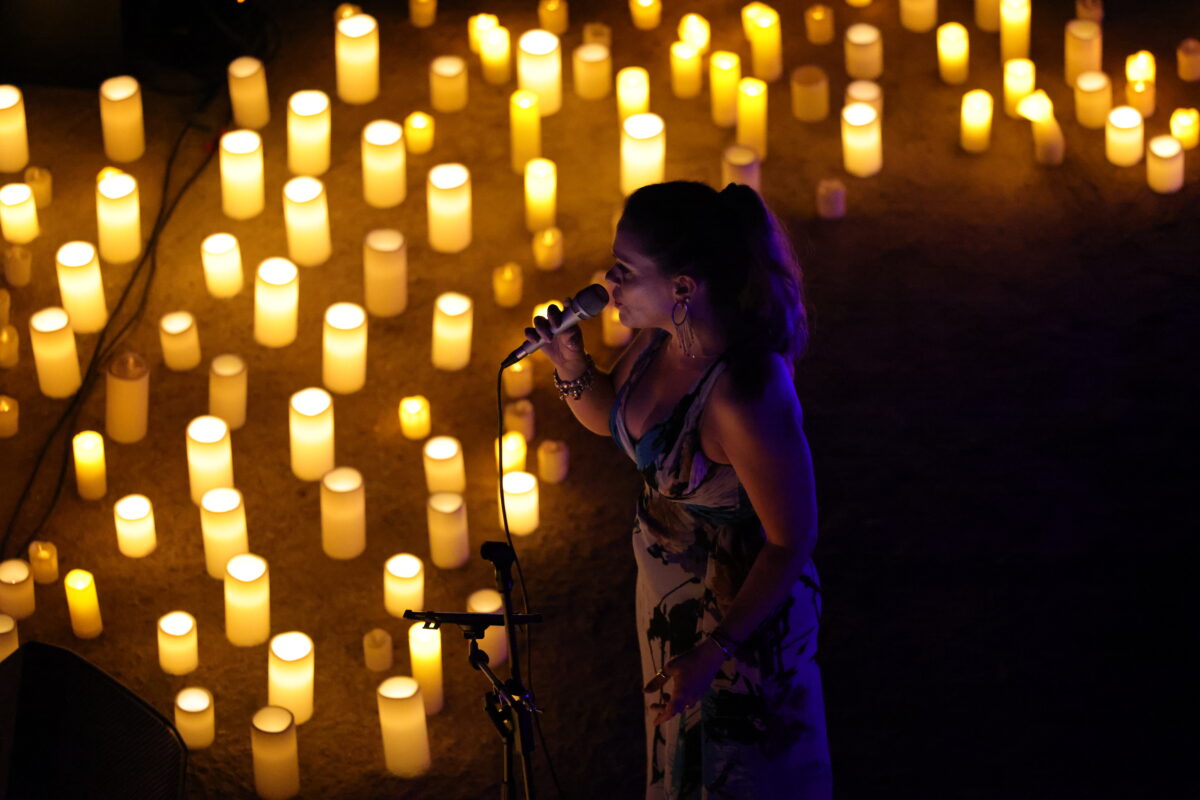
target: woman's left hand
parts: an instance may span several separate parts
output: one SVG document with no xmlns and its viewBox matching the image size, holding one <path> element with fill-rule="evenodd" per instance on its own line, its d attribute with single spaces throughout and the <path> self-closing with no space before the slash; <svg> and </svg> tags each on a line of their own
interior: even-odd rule
<svg viewBox="0 0 1200 800">
<path fill-rule="evenodd" d="M 658 712 L 653 724 L 660 725 L 703 698 L 708 691 L 726 657 L 715 641 L 705 638 L 701 643 L 691 650 L 667 662 L 661 673 L 655 676 L 643 689 L 648 694 L 662 690 L 664 702 L 651 704 L 650 708 Z"/>
</svg>

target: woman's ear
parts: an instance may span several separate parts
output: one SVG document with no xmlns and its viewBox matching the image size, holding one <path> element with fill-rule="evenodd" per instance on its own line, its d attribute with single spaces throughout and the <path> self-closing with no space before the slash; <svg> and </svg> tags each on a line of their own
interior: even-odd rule
<svg viewBox="0 0 1200 800">
<path fill-rule="evenodd" d="M 673 280 L 673 294 L 676 299 L 682 299 L 685 297 L 694 297 L 697 286 L 696 282 L 692 277 L 685 275 L 678 275 Z"/>
</svg>

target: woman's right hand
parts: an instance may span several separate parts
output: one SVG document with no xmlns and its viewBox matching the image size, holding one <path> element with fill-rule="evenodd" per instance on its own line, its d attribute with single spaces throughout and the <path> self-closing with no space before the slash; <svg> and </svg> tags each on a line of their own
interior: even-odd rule
<svg viewBox="0 0 1200 800">
<path fill-rule="evenodd" d="M 563 311 L 555 303 L 548 307 L 546 316 L 535 316 L 534 327 L 525 329 L 527 341 L 531 343 L 542 342 L 541 350 L 554 365 L 563 380 L 573 380 L 586 370 L 585 352 L 582 332 L 577 324 L 554 336 L 551 329 L 562 323 Z"/>
</svg>

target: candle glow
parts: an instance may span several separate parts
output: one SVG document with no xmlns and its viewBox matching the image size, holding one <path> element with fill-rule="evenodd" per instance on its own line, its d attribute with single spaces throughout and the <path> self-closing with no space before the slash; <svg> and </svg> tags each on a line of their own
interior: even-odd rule
<svg viewBox="0 0 1200 800">
<path fill-rule="evenodd" d="M 249 553 L 243 553 L 230 557 L 225 565 L 224 582 L 225 620 L 226 635 L 229 642 L 235 646 L 242 647 L 255 646 L 268 640 L 270 626 L 270 592 L 268 564 L 262 557 Z"/>
<path fill-rule="evenodd" d="M 81 375 L 74 333 L 70 325 L 70 317 L 63 308 L 49 307 L 34 313 L 30 318 L 30 335 L 40 391 L 46 396 L 53 398 L 66 398 L 74 394 L 81 384 Z"/>
<path fill-rule="evenodd" d="M 338 96 L 344 103 L 356 105 L 368 103 L 376 99 L 379 93 L 379 37 L 378 24 L 373 16 L 357 13 L 338 20 L 336 24 L 335 48 L 336 79 Z"/>
<path fill-rule="evenodd" d="M 301 725 L 311 719 L 313 712 L 313 688 L 315 664 L 315 654 L 312 639 L 300 631 L 291 631 L 272 636 L 268 650 L 268 701 L 271 705 L 286 709 L 293 713 L 296 725 Z"/>
<path fill-rule="evenodd" d="M 538 109 L 541 116 L 549 116 L 558 112 L 561 106 L 561 51 L 558 37 L 549 31 L 534 29 L 523 34 L 518 41 L 517 71 L 519 88 L 533 91 L 538 97 Z"/>
<path fill-rule="evenodd" d="M 145 495 L 133 494 L 124 497 L 114 504 L 113 513 L 119 551 L 125 556 L 131 558 L 142 558 L 153 552 L 157 545 L 155 521 L 152 503 Z"/>
<path fill-rule="evenodd" d="M 448 436 L 434 436 L 426 442 L 423 449 L 424 456 L 423 460 L 427 490 L 431 493 L 445 492 L 462 493 L 466 487 L 465 469 L 461 445 L 456 438 Z"/>
<path fill-rule="evenodd" d="M 290 179 L 283 187 L 284 217 L 289 257 L 295 264 L 307 267 L 317 266 L 326 262 L 332 254 L 332 246 L 327 198 L 323 182 L 316 178 L 304 176 Z"/>
<path fill-rule="evenodd" d="M 270 114 L 267 85 L 264 65 L 259 59 L 249 56 L 242 56 L 231 61 L 227 69 L 228 86 L 235 127 L 255 130 L 259 130 L 265 127 L 270 120 Z"/>
<path fill-rule="evenodd" d="M 14 173 L 26 168 L 29 158 L 26 117 L 22 92 L 15 86 L 3 83 L 0 87 L 0 172 Z"/>
<path fill-rule="evenodd" d="M 96 248 L 89 243 L 78 241 L 62 245 L 56 253 L 56 270 L 63 307 L 70 316 L 72 327 L 76 333 L 95 333 L 101 331 L 108 319 L 108 315 L 99 260 Z"/>
<path fill-rule="evenodd" d="M 446 292 L 437 297 L 434 310 L 431 361 L 437 369 L 453 371 L 465 368 L 470 363 L 473 323 L 473 301 L 466 295 L 455 292 Z"/>
<path fill-rule="evenodd" d="M 249 552 L 247 527 L 243 496 L 239 490 L 229 487 L 213 488 L 205 493 L 200 504 L 200 514 L 206 570 L 209 576 L 216 580 L 226 580 L 227 567 L 231 558 Z"/>
<path fill-rule="evenodd" d="M 288 169 L 293 175 L 318 176 L 327 171 L 330 164 L 331 111 L 329 97 L 323 91 L 305 90 L 294 93 L 289 99 L 287 119 Z"/>
<path fill-rule="evenodd" d="M 320 495 L 322 544 L 325 554 L 331 558 L 342 560 L 355 558 L 365 550 L 366 539 L 365 492 L 362 474 L 357 470 L 350 467 L 340 467 L 331 470 L 322 477 Z"/>
<path fill-rule="evenodd" d="M 166 673 L 172 675 L 185 675 L 195 670 L 199 664 L 196 620 L 192 615 L 182 611 L 174 611 L 160 617 L 157 627 L 158 633 L 158 654 L 160 667 Z"/>
<path fill-rule="evenodd" d="M 472 241 L 472 198 L 470 173 L 464 165 L 456 163 L 435 165 L 429 172 L 427 182 L 427 220 L 429 244 L 434 251 L 444 253 L 458 253 L 466 249 Z"/>
<path fill-rule="evenodd" d="M 294 476 L 304 481 L 316 481 L 334 467 L 334 442 L 335 434 L 333 401 L 329 393 L 319 388 L 307 388 L 292 394 L 289 404 L 289 420 L 291 465 Z"/>
<path fill-rule="evenodd" d="M 323 331 L 323 383 L 329 391 L 341 394 L 350 394 L 358 391 L 365 385 L 367 360 L 367 329 L 365 309 L 355 303 L 334 303 L 326 310 Z"/>
<path fill-rule="evenodd" d="M 205 238 L 201 245 L 201 260 L 207 290 L 212 297 L 224 299 L 236 296 L 241 291 L 243 284 L 242 262 L 239 242 L 234 235 L 226 233 L 215 233 Z"/>
<path fill-rule="evenodd" d="M 430 409 L 429 400 L 420 394 L 402 398 L 398 406 L 398 410 L 402 435 L 411 440 L 420 440 L 428 437 L 431 429 Z"/>
<path fill-rule="evenodd" d="M 223 213 L 232 219 L 241 220 L 252 218 L 263 212 L 265 201 L 263 152 L 261 136 L 252 130 L 235 130 L 223 135 L 220 140 L 220 169 Z"/>
<path fill-rule="evenodd" d="M 254 319 L 254 337 L 256 342 L 264 346 L 275 348 L 289 345 L 296 339 L 299 289 L 298 269 L 291 261 L 278 257 L 265 259 L 260 265 L 256 273 Z"/>
<path fill-rule="evenodd" d="M 620 182 L 623 195 L 628 196 L 642 186 L 663 181 L 665 158 L 665 124 L 660 116 L 649 113 L 631 115 L 623 122 L 620 155 Z"/>
<path fill-rule="evenodd" d="M 64 586 L 72 630 L 76 637 L 86 639 L 94 638 L 102 634 L 103 626 L 94 577 L 90 572 L 82 569 L 71 569 L 64 578 Z"/>
<path fill-rule="evenodd" d="M 131 162 L 140 159 L 145 151 L 145 139 L 141 91 L 139 82 L 131 76 L 124 75 L 107 79 L 101 84 L 99 93 L 104 152 L 109 160 L 117 162 Z"/>
<path fill-rule="evenodd" d="M 122 264 L 134 261 L 141 255 L 142 249 L 139 190 L 137 180 L 131 176 L 114 168 L 106 168 L 97 176 L 96 197 L 99 251 L 102 259 L 113 264 Z"/>
<path fill-rule="evenodd" d="M 36 205 L 31 187 L 24 183 L 11 183 L 0 188 L 0 231 L 6 241 L 12 244 L 28 244 L 38 237 L 40 230 Z"/>
<path fill-rule="evenodd" d="M 404 552 L 393 556 L 386 561 L 384 572 L 384 592 L 385 608 L 392 617 L 402 618 L 405 610 L 421 611 L 424 607 L 424 577 L 422 561 L 417 557 Z"/>
</svg>

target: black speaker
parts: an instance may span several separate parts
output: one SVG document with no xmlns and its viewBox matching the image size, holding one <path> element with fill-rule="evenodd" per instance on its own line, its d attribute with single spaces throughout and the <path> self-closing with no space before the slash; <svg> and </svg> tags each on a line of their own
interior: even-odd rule
<svg viewBox="0 0 1200 800">
<path fill-rule="evenodd" d="M 38 642 L 27 642 L 0 664 L 0 797 L 17 800 L 67 797 L 169 799 L 184 797 L 187 749 L 171 722 L 127 688 L 83 658 L 67 650 Z"/>
</svg>

